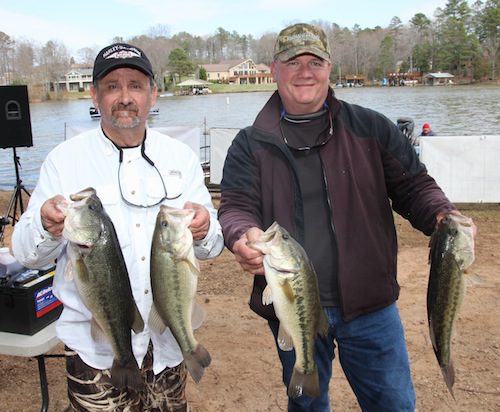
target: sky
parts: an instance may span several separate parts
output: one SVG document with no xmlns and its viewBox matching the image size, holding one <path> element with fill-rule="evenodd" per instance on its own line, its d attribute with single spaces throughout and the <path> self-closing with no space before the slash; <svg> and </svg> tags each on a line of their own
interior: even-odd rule
<svg viewBox="0 0 500 412">
<path fill-rule="evenodd" d="M 213 35 L 220 26 L 228 32 L 236 31 L 239 35 L 250 34 L 257 38 L 268 32 L 278 32 L 288 24 L 318 20 L 335 23 L 342 27 L 352 28 L 356 23 L 362 28 L 387 27 L 394 16 L 398 16 L 405 25 L 417 13 L 422 12 L 432 20 L 437 7 L 446 7 L 447 0 L 384 0 L 379 2 L 372 0 L 205 0 L 85 0 L 81 1 L 55 0 L 0 0 L 0 30 L 16 40 L 30 40 L 41 46 L 50 40 L 56 40 L 63 43 L 74 56 L 80 48 L 89 47 L 99 49 L 107 45 L 117 36 L 126 40 L 134 36 L 152 33 L 151 28 L 165 27 L 169 36 L 184 31 L 193 35 L 206 36 Z"/>
</svg>

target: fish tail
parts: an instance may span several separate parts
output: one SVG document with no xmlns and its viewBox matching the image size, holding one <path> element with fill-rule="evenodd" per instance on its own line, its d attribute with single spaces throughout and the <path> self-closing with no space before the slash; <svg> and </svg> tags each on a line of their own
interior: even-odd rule
<svg viewBox="0 0 500 412">
<path fill-rule="evenodd" d="M 199 383 L 204 373 L 204 369 L 210 365 L 211 361 L 211 357 L 209 353 L 203 345 L 198 344 L 193 352 L 189 353 L 184 353 L 184 359 L 186 363 L 186 366 L 195 383 Z"/>
<path fill-rule="evenodd" d="M 455 379 L 455 373 L 453 365 L 453 364 L 450 360 L 450 364 L 441 368 L 444 380 L 452 397 L 455 399 L 453 391 L 453 387 Z"/>
<path fill-rule="evenodd" d="M 113 362 L 111 370 L 111 382 L 115 388 L 128 388 L 140 391 L 144 389 L 144 382 L 142 377 L 137 363 L 134 357 L 133 359 L 123 363 L 116 359 Z"/>
<path fill-rule="evenodd" d="M 302 394 L 307 395 L 312 397 L 316 397 L 320 395 L 319 378 L 318 373 L 316 368 L 311 374 L 306 374 L 294 368 L 289 386 L 288 387 L 288 396 L 291 398 L 295 398 L 301 396 Z"/>
</svg>

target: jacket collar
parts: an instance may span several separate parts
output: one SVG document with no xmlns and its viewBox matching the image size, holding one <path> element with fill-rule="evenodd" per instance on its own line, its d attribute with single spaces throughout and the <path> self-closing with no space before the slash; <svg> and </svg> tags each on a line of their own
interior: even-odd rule
<svg viewBox="0 0 500 412">
<path fill-rule="evenodd" d="M 278 137 L 281 136 L 280 127 L 280 116 L 283 105 L 280 97 L 278 91 L 275 91 L 258 114 L 253 124 L 253 127 L 267 134 L 271 134 Z M 328 94 L 326 100 L 333 119 L 340 108 L 340 104 L 334 95 L 333 89 L 329 88 Z"/>
</svg>

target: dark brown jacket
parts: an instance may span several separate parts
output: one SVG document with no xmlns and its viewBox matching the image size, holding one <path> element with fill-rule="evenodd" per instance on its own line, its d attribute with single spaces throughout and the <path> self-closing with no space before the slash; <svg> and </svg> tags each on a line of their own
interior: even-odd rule
<svg viewBox="0 0 500 412">
<path fill-rule="evenodd" d="M 397 263 L 397 242 L 392 209 L 410 221 L 413 226 L 428 235 L 432 233 L 437 213 L 455 209 L 418 158 L 409 141 L 389 119 L 374 111 L 335 99 L 331 89 L 327 101 L 333 118 L 334 134 L 331 140 L 320 149 L 338 254 L 338 287 L 344 319 L 348 321 L 393 303 L 399 297 L 399 286 L 396 279 Z M 253 125 L 240 131 L 228 151 L 223 173 L 221 202 L 219 216 L 227 247 L 231 250 L 235 241 L 250 228 L 256 226 L 266 230 L 275 220 L 284 227 L 302 244 L 304 236 L 304 220 L 301 194 L 295 169 L 295 161 L 282 139 L 279 124 L 282 105 L 278 93 L 274 93 L 258 115 Z M 260 301 L 266 282 L 264 276 L 256 276 L 250 302 L 251 309 L 268 320 L 276 317 L 271 306 L 265 307 Z"/>
</svg>

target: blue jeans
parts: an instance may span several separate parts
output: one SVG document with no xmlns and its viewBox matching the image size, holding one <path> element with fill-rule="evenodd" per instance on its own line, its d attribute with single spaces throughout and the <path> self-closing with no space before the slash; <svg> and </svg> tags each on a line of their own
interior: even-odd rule
<svg viewBox="0 0 500 412">
<path fill-rule="evenodd" d="M 340 364 L 363 412 L 415 411 L 415 396 L 403 328 L 397 306 L 393 304 L 385 308 L 357 318 L 350 322 L 343 322 L 340 308 L 334 307 L 324 308 L 330 325 L 327 337 L 317 337 L 315 344 L 315 356 L 319 375 L 321 394 L 318 398 L 303 396 L 293 399 L 289 398 L 288 412 L 330 412 L 329 385 L 332 374 L 332 362 L 335 356 L 334 350 L 337 345 Z M 278 353 L 283 367 L 283 382 L 288 388 L 295 361 L 295 351 L 284 352 L 277 346 Z M 279 323 L 269 320 L 269 325 L 276 339 Z"/>
</svg>

